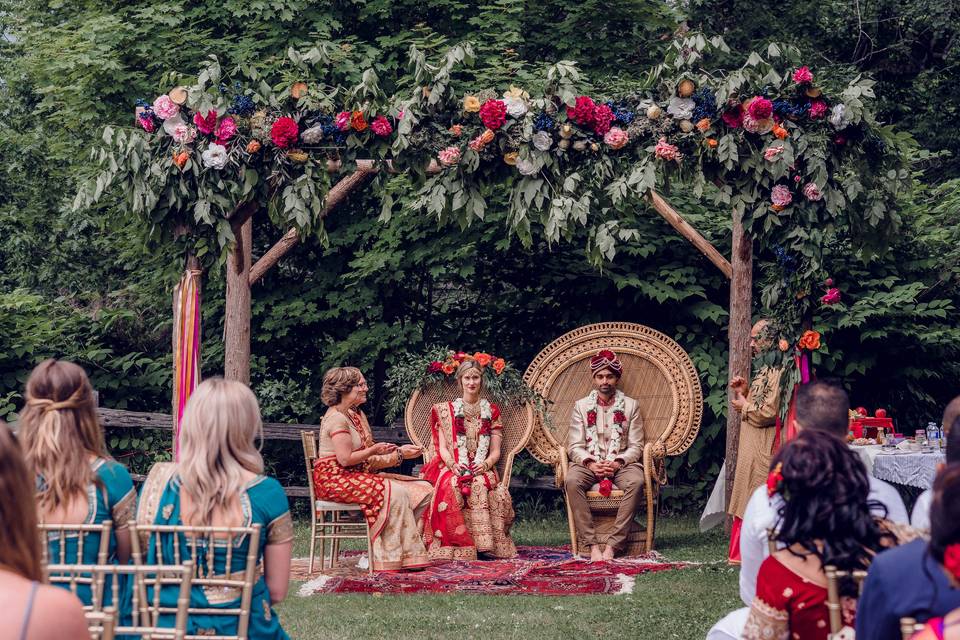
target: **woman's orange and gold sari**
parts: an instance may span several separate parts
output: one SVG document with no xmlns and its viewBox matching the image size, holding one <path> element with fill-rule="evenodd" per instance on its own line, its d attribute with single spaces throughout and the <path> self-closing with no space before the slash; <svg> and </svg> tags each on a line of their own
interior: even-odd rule
<svg viewBox="0 0 960 640">
<path fill-rule="evenodd" d="M 318 455 L 313 468 L 314 489 L 317 499 L 359 505 L 370 528 L 370 538 L 373 551 L 372 566 L 377 571 L 406 569 L 427 566 L 429 561 L 419 527 L 421 515 L 428 505 L 433 491 L 429 484 L 411 477 L 378 471 L 399 465 L 400 459 L 397 454 L 371 456 L 362 464 L 349 467 L 340 466 L 333 449 L 333 438 L 342 434 L 350 434 L 354 452 L 370 446 L 375 442 L 364 414 L 351 412 L 349 416 L 331 408 L 322 419 Z"/>
</svg>

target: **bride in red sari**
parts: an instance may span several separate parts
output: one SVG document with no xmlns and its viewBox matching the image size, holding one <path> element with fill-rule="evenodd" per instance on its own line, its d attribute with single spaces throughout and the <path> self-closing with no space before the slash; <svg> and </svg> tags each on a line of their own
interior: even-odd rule
<svg viewBox="0 0 960 640">
<path fill-rule="evenodd" d="M 508 486 L 501 486 L 496 466 L 501 454 L 502 428 L 498 406 L 481 398 L 483 367 L 475 360 L 465 360 L 457 369 L 456 376 L 462 395 L 452 401 L 434 405 L 431 414 L 431 442 L 428 461 L 424 466 L 420 476 L 434 486 L 434 496 L 424 515 L 424 539 L 431 559 L 475 560 L 479 552 L 497 558 L 511 558 L 517 555 L 516 548 L 508 533 L 515 517 Z"/>
</svg>

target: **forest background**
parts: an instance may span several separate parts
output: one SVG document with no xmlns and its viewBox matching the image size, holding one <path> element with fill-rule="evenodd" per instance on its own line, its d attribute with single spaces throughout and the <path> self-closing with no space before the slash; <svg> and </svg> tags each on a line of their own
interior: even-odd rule
<svg viewBox="0 0 960 640">
<path fill-rule="evenodd" d="M 886 408 L 902 427 L 937 420 L 945 402 L 960 390 L 960 198 L 960 45 L 960 6 L 935 0 L 803 0 L 772 5 L 751 0 L 660 2 L 653 0 L 496 0 L 489 2 L 390 0 L 351 1 L 249 0 L 138 2 L 0 0 L 0 419 L 15 419 L 26 377 L 34 363 L 51 356 L 77 361 L 89 371 L 103 407 L 169 412 L 171 385 L 171 293 L 184 262 L 174 243 L 147 243 L 114 197 L 93 210 L 72 210 L 76 190 L 95 168 L 89 156 L 105 124 L 132 124 L 136 99 L 152 101 L 166 71 L 194 74 L 211 53 L 224 69 L 250 63 L 267 72 L 290 73 L 288 51 L 325 44 L 352 83 L 373 66 L 386 93 L 404 82 L 410 45 L 433 55 L 458 42 L 471 41 L 478 55 L 471 72 L 478 88 L 532 87 L 544 62 L 574 59 L 598 95 L 624 93 L 646 86 L 645 70 L 659 61 L 672 34 L 685 27 L 722 35 L 737 57 L 775 40 L 798 46 L 812 69 L 842 66 L 877 78 L 878 118 L 913 134 L 915 189 L 900 202 L 901 230 L 888 252 L 872 257 L 850 254 L 828 268 L 845 302 L 818 322 L 827 343 L 817 375 L 843 380 L 855 405 Z M 464 229 L 406 212 L 378 222 L 380 203 L 360 192 L 326 221 L 329 245 L 308 237 L 253 289 L 252 383 L 267 421 L 317 423 L 324 410 L 319 398 L 322 374 L 330 366 L 350 363 L 364 369 L 373 389 L 367 412 L 383 424 L 386 373 L 399 354 L 437 344 L 500 354 L 521 370 L 553 338 L 584 323 L 619 320 L 644 323 L 674 338 L 690 353 L 701 375 L 707 405 L 699 438 L 685 456 L 669 461 L 668 508 L 701 506 L 720 468 L 725 442 L 727 282 L 720 273 L 652 211 L 637 211 L 630 223 L 641 232 L 600 269 L 589 264 L 581 237 L 551 246 L 540 236 L 526 249 L 507 233 L 503 193 L 488 192 L 485 221 Z M 213 266 L 204 283 L 202 373 L 215 376 L 223 368 L 223 273 Z M 680 183 L 663 195 L 726 255 L 730 245 L 730 212 L 698 202 Z M 169 454 L 170 442 L 159 432 L 107 434 L 112 453 L 139 472 Z M 302 457 L 269 445 L 264 452 L 272 472 L 302 485 Z M 773 248 L 755 256 L 757 284 L 790 270 L 791 257 Z M 266 224 L 255 229 L 255 257 L 276 241 L 279 231 Z M 547 470 L 528 458 L 514 472 L 534 477 Z"/>
</svg>

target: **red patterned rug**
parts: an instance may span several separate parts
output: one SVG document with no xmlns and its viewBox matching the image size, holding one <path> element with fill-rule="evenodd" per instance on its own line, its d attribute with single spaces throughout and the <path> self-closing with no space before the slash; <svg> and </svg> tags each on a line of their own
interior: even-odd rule
<svg viewBox="0 0 960 640">
<path fill-rule="evenodd" d="M 568 548 L 534 547 L 518 547 L 519 557 L 508 560 L 487 560 L 438 563 L 420 572 L 381 573 L 369 575 L 357 566 L 361 556 L 356 552 L 346 554 L 335 571 L 326 570 L 322 575 L 307 576 L 307 559 L 294 559 L 292 579 L 306 580 L 297 593 L 302 597 L 318 594 L 355 593 L 401 594 L 406 593 L 446 593 L 556 595 L 619 594 L 632 592 L 635 576 L 645 573 L 684 568 L 689 563 L 667 562 L 655 551 L 642 556 L 595 563 L 574 558 Z"/>
</svg>

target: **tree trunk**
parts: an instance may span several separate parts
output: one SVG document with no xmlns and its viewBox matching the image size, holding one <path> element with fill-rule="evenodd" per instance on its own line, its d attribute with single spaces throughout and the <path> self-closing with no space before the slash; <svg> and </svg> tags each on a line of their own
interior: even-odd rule
<svg viewBox="0 0 960 640">
<path fill-rule="evenodd" d="M 732 271 L 730 294 L 728 342 L 729 346 L 728 375 L 730 380 L 739 375 L 749 380 L 752 356 L 750 342 L 752 303 L 752 238 L 744 232 L 741 215 L 735 213 L 733 223 L 733 236 L 731 261 Z M 741 418 L 739 413 L 728 406 L 726 445 L 726 504 L 730 504 L 737 462 Z"/>
<path fill-rule="evenodd" d="M 252 219 L 248 219 L 235 231 L 236 242 L 228 257 L 226 267 L 225 349 L 225 362 L 224 375 L 226 379 L 236 380 L 249 384 L 250 380 L 251 324 L 251 295 L 250 278 L 252 242 Z"/>
</svg>

